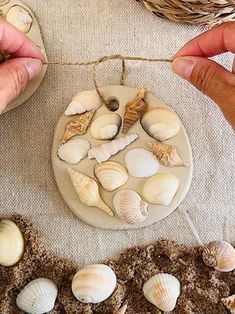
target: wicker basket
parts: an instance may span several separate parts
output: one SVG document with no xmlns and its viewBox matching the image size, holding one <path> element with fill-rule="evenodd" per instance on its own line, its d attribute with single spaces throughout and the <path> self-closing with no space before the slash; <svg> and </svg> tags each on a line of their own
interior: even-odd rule
<svg viewBox="0 0 235 314">
<path fill-rule="evenodd" d="M 144 4 L 146 8 L 150 10 L 160 17 L 165 17 L 178 22 L 184 22 L 193 24 L 214 26 L 223 22 L 235 20 L 235 0 L 175 0 L 137 0 Z"/>
</svg>

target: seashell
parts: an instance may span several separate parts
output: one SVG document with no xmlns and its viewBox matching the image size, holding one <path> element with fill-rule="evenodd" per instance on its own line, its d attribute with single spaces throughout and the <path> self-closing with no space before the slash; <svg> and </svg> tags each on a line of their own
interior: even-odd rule
<svg viewBox="0 0 235 314">
<path fill-rule="evenodd" d="M 14 5 L 16 6 L 11 7 L 7 13 L 6 16 L 6 21 L 7 21 L 19 30 L 24 33 L 28 33 L 32 25 L 33 21 L 33 19 L 29 12 L 24 8 L 18 5 Z"/>
<path fill-rule="evenodd" d="M 146 201 L 152 204 L 162 205 L 166 206 L 170 204 L 172 201 L 179 187 L 179 180 L 175 175 L 166 173 L 160 173 L 148 179 L 144 185 L 143 191 L 143 195 Z"/>
<path fill-rule="evenodd" d="M 235 268 L 235 250 L 233 246 L 229 243 L 225 241 L 213 241 L 206 246 L 203 251 L 202 257 L 204 262 L 207 266 L 212 267 L 216 270 L 222 272 L 229 272 L 234 270 Z"/>
<path fill-rule="evenodd" d="M 157 307 L 161 310 L 166 312 L 173 311 L 176 305 L 178 297 L 180 296 L 180 291 L 181 287 L 180 283 L 178 279 L 172 275 L 164 273 L 156 275 L 152 277 L 144 284 L 143 289 L 144 295 L 146 299 Z"/>
<path fill-rule="evenodd" d="M 125 108 L 124 120 L 122 132 L 124 134 L 128 133 L 127 132 L 135 122 L 139 120 L 142 115 L 147 109 L 148 105 L 145 103 L 143 99 L 145 95 L 146 91 L 145 89 L 142 89 L 134 99 L 127 103 L 127 104 Z"/>
<path fill-rule="evenodd" d="M 175 113 L 169 110 L 164 108 L 158 107 L 159 108 L 154 108 L 149 110 L 142 116 L 141 120 L 141 124 L 144 130 L 152 137 L 159 141 L 164 141 L 176 135 L 180 130 L 180 123 L 179 119 Z"/>
<path fill-rule="evenodd" d="M 116 314 L 125 314 L 127 310 L 127 305 L 123 305 L 117 312 L 114 313 Z"/>
<path fill-rule="evenodd" d="M 138 193 L 132 190 L 124 189 L 119 191 L 114 195 L 113 200 L 113 204 L 119 218 L 129 224 L 136 224 L 140 223 L 146 219 L 149 212 L 148 208 L 148 204 L 144 201 L 141 198 Z"/>
<path fill-rule="evenodd" d="M 228 309 L 230 310 L 231 314 L 235 314 L 235 294 L 233 295 L 232 295 L 226 298 L 222 298 L 221 300 L 222 302 L 227 308 Z"/>
<path fill-rule="evenodd" d="M 121 126 L 122 120 L 120 116 L 118 114 L 114 113 L 108 113 L 99 117 L 92 122 L 90 131 L 93 138 L 99 140 L 103 140 L 114 139 L 118 133 Z"/>
<path fill-rule="evenodd" d="M 28 283 L 18 295 L 16 301 L 18 308 L 23 311 L 27 313 L 36 314 L 42 314 L 46 313 L 50 311 L 54 308 L 56 299 L 57 298 L 58 290 L 54 282 L 46 278 L 38 278 Z"/>
<path fill-rule="evenodd" d="M 122 186 L 126 183 L 128 179 L 128 175 L 126 169 L 119 163 L 111 161 L 106 161 L 95 166 L 95 174 L 102 186 L 106 191 L 113 191 L 118 188 Z"/>
<path fill-rule="evenodd" d="M 20 230 L 17 225 L 13 222 L 9 220 L 2 220 L 0 223 L 0 265 L 5 266 L 12 266 L 19 262 L 22 257 L 24 250 L 24 241 L 23 236 Z"/>
<path fill-rule="evenodd" d="M 88 152 L 88 158 L 91 159 L 95 159 L 100 163 L 108 160 L 111 156 L 115 155 L 120 151 L 124 149 L 133 142 L 140 137 L 136 134 L 132 134 L 110 141 L 112 142 L 102 144 L 102 145 L 91 148 Z"/>
<path fill-rule="evenodd" d="M 94 265 L 90 265 L 83 268 L 77 272 L 72 281 L 72 291 L 76 299 L 84 303 L 92 303 L 94 304 L 102 302 L 109 298 L 114 291 L 116 287 L 117 281 L 116 276 L 112 269 L 108 266 L 101 264 L 96 264 Z"/>
<path fill-rule="evenodd" d="M 102 104 L 102 102 L 99 95 L 98 94 L 95 90 L 87 90 L 89 91 L 84 91 L 80 92 L 74 97 L 72 101 L 67 108 L 64 114 L 68 116 L 72 115 L 81 114 L 87 111 L 94 111 L 98 109 Z"/>
<path fill-rule="evenodd" d="M 67 142 L 68 140 L 77 135 L 82 135 L 86 133 L 94 114 L 94 111 L 89 111 L 85 113 L 80 115 L 72 120 L 67 124 L 65 133 L 61 141 L 61 144 L 63 144 Z"/>
<path fill-rule="evenodd" d="M 134 177 L 148 177 L 152 176 L 158 172 L 160 166 L 158 161 L 156 157 L 155 157 L 153 153 L 143 148 L 134 148 L 126 153 L 124 160 L 127 168 L 130 175 Z"/>
<path fill-rule="evenodd" d="M 87 140 L 81 139 L 76 139 L 71 141 L 70 141 L 62 145 L 58 148 L 58 155 L 61 160 L 65 161 L 70 164 L 76 164 L 78 163 L 87 156 L 88 151 L 90 148 L 91 147 L 89 142 Z"/>
<path fill-rule="evenodd" d="M 82 203 L 90 207 L 96 207 L 102 210 L 111 216 L 115 216 L 112 210 L 107 206 L 101 198 L 99 193 L 98 184 L 92 179 L 85 175 L 70 168 L 68 168 L 68 172 L 70 176 L 73 185 L 78 195 L 81 202 Z"/>
</svg>

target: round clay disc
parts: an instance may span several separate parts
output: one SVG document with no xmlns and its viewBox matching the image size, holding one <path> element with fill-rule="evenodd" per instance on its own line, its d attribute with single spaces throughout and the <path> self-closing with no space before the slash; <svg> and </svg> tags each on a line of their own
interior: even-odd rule
<svg viewBox="0 0 235 314">
<path fill-rule="evenodd" d="M 19 6 L 23 8 L 27 11 L 28 11 L 33 21 L 31 26 L 29 30 L 25 35 L 32 39 L 35 43 L 43 52 L 46 57 L 46 55 L 45 50 L 40 30 L 39 25 L 35 16 L 31 9 L 20 1 L 16 0 L 5 0 L 1 1 L 0 2 L 0 10 L 1 14 L 0 15 L 5 19 L 10 9 L 15 6 Z M 38 88 L 40 85 L 45 75 L 47 68 L 46 64 L 45 66 L 44 64 L 43 69 L 39 75 L 34 79 L 30 81 L 25 90 L 18 98 L 14 100 L 9 104 L 7 106 L 3 112 L 3 113 L 13 109 L 22 104 L 31 97 Z"/>
<path fill-rule="evenodd" d="M 66 203 L 75 215 L 87 223 L 94 226 L 107 229 L 135 229 L 145 227 L 163 219 L 172 213 L 184 199 L 190 187 L 192 177 L 193 165 L 192 154 L 190 144 L 184 127 L 181 122 L 181 130 L 176 136 L 165 142 L 174 145 L 181 156 L 190 166 L 186 168 L 181 167 L 167 168 L 161 164 L 159 172 L 170 173 L 174 174 L 179 178 L 180 184 L 179 188 L 173 200 L 169 206 L 150 205 L 150 213 L 145 221 L 137 225 L 129 225 L 120 220 L 116 214 L 114 218 L 109 216 L 99 209 L 86 206 L 80 202 L 79 198 L 75 191 L 67 171 L 68 168 L 72 168 L 87 175 L 98 182 L 94 175 L 94 167 L 97 163 L 94 159 L 90 160 L 86 158 L 76 165 L 70 165 L 58 158 L 57 151 L 64 133 L 66 124 L 74 118 L 63 115 L 58 122 L 55 133 L 52 150 L 52 164 L 56 181 L 60 192 Z M 116 98 L 119 103 L 119 108 L 116 112 L 123 118 L 126 104 L 136 96 L 139 90 L 134 88 L 123 86 L 109 86 L 100 89 L 106 99 Z M 136 147 L 143 147 L 148 149 L 147 142 L 154 141 L 143 129 L 139 121 L 131 127 L 128 133 L 138 133 L 139 139 L 134 142 L 116 155 L 110 158 L 110 160 L 116 161 L 124 165 L 124 157 L 127 151 Z M 148 178 L 134 178 L 129 176 L 127 183 L 117 190 L 125 188 L 135 190 L 142 197 L 143 186 Z M 173 110 L 161 100 L 148 92 L 144 98 L 148 105 L 148 108 L 161 107 Z M 112 198 L 117 191 L 109 192 L 105 191 L 99 183 L 100 195 L 107 204 L 113 209 Z M 92 146 L 103 144 L 103 141 L 94 140 L 91 135 L 90 127 L 85 135 L 73 137 L 88 140 Z M 101 115 L 110 112 L 104 105 L 97 110 L 93 119 Z M 121 131 L 117 138 L 122 136 Z"/>
</svg>

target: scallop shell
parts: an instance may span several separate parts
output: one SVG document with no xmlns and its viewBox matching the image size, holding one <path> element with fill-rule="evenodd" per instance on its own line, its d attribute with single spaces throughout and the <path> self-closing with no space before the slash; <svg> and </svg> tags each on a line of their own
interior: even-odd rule
<svg viewBox="0 0 235 314">
<path fill-rule="evenodd" d="M 144 130 L 152 137 L 159 141 L 164 141 L 175 136 L 180 130 L 180 123 L 179 119 L 175 113 L 169 110 L 164 108 L 158 107 L 159 108 L 154 108 L 149 110 L 142 116 L 141 120 L 141 124 Z"/>
<path fill-rule="evenodd" d="M 92 303 L 94 304 L 102 302 L 109 298 L 114 291 L 116 287 L 117 281 L 115 274 L 111 268 L 105 265 L 101 264 L 97 264 L 93 265 L 90 265 L 83 268 L 77 272 L 72 281 L 72 291 L 75 297 L 80 301 L 84 303 Z"/>
<path fill-rule="evenodd" d="M 127 305 L 123 305 L 119 310 L 114 313 L 116 314 L 125 314 L 127 310 Z"/>
<path fill-rule="evenodd" d="M 140 223 L 146 219 L 149 212 L 148 208 L 148 204 L 144 201 L 142 201 L 142 200 L 138 193 L 132 190 L 124 189 L 119 191 L 114 195 L 113 200 L 113 204 L 119 218 L 129 224 L 136 224 Z"/>
<path fill-rule="evenodd" d="M 144 185 L 143 191 L 143 195 L 146 201 L 152 204 L 162 205 L 166 206 L 170 204 L 172 201 L 179 187 L 179 180 L 175 175 L 166 173 L 160 173 L 148 179 Z"/>
<path fill-rule="evenodd" d="M 30 13 L 24 8 L 18 5 L 14 5 L 16 6 L 11 7 L 7 13 L 6 16 L 6 21 L 13 25 L 15 27 L 19 30 L 24 33 L 28 33 L 32 25 L 33 21 L 33 19 Z"/>
<path fill-rule="evenodd" d="M 122 186 L 126 183 L 128 179 L 128 175 L 126 169 L 119 163 L 111 161 L 106 161 L 95 166 L 95 174 L 97 178 L 105 190 L 110 192 Z"/>
<path fill-rule="evenodd" d="M 228 309 L 230 310 L 231 314 L 235 314 L 235 294 L 233 295 L 232 295 L 226 298 L 222 298 L 221 300 L 222 302 L 227 308 Z"/>
<path fill-rule="evenodd" d="M 78 163 L 87 156 L 88 151 L 90 148 L 91 147 L 89 142 L 87 140 L 81 139 L 77 139 L 70 141 L 62 145 L 58 148 L 58 155 L 60 159 L 70 164 L 76 164 Z"/>
<path fill-rule="evenodd" d="M 131 134 L 114 140 L 108 143 L 105 143 L 99 146 L 94 147 L 89 150 L 88 154 L 88 158 L 91 159 L 96 159 L 98 163 L 106 161 L 112 156 L 115 155 L 120 151 L 124 149 L 133 142 L 140 137 L 136 134 Z"/>
<path fill-rule="evenodd" d="M 122 121 L 121 117 L 118 114 L 114 113 L 108 113 L 99 117 L 92 122 L 90 131 L 93 138 L 99 140 L 103 140 L 114 139 L 118 133 L 120 129 Z"/>
<path fill-rule="evenodd" d="M 234 270 L 235 268 L 235 250 L 233 246 L 229 243 L 225 241 L 215 241 L 210 243 L 204 248 L 203 253 L 203 257 L 204 263 L 208 266 L 212 267 L 216 270 L 222 272 L 229 272 Z"/>
<path fill-rule="evenodd" d="M 158 161 L 156 157 L 155 157 L 153 153 L 143 148 L 135 148 L 127 152 L 124 158 L 125 164 L 127 168 L 130 175 L 134 177 L 148 177 L 152 176 L 158 172 L 160 166 Z"/>
<path fill-rule="evenodd" d="M 9 220 L 2 220 L 0 223 L 0 265 L 5 266 L 12 266 L 19 262 L 22 257 L 24 250 L 24 241 L 23 236 L 17 225 L 13 222 Z"/>
<path fill-rule="evenodd" d="M 51 280 L 44 278 L 39 278 L 34 280 L 33 280 L 24 287 L 18 295 L 16 301 L 18 308 L 23 311 L 27 313 L 36 314 L 41 314 L 46 313 L 50 311 L 54 308 L 56 297 L 57 299 L 58 290 L 55 284 Z"/>
<path fill-rule="evenodd" d="M 81 114 L 87 111 L 94 111 L 98 109 L 102 104 L 102 102 L 98 94 L 95 90 L 87 90 L 89 91 L 84 91 L 80 92 L 74 97 L 72 101 L 69 105 L 64 114 L 68 116 L 72 115 Z"/>
<path fill-rule="evenodd" d="M 98 184 L 92 179 L 85 175 L 70 168 L 69 167 L 68 172 L 69 174 L 73 185 L 78 195 L 81 202 L 82 203 L 90 207 L 96 207 L 102 210 L 111 216 L 115 216 L 112 210 L 107 206 L 101 198 L 99 193 Z"/>
</svg>

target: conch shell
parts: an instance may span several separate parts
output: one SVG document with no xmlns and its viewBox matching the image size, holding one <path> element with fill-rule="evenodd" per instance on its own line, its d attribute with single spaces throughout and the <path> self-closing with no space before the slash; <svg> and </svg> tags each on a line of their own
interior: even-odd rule
<svg viewBox="0 0 235 314">
<path fill-rule="evenodd" d="M 28 33 L 30 29 L 33 22 L 33 19 L 29 12 L 24 8 L 18 5 L 15 5 L 10 8 L 6 15 L 6 21 L 7 21 L 19 30 L 24 33 Z"/>
<path fill-rule="evenodd" d="M 125 314 L 127 310 L 127 305 L 123 305 L 119 310 L 114 313 L 115 314 Z"/>
<path fill-rule="evenodd" d="M 101 198 L 99 193 L 98 184 L 92 179 L 85 175 L 70 168 L 68 168 L 68 172 L 70 176 L 73 185 L 78 195 L 81 202 L 82 203 L 90 207 L 96 207 L 102 210 L 111 216 L 115 216 L 112 210 L 107 206 Z"/>
<path fill-rule="evenodd" d="M 221 300 L 222 302 L 227 308 L 228 309 L 230 310 L 231 314 L 235 314 L 235 294 L 233 295 L 232 295 L 226 298 L 222 298 Z"/>
<path fill-rule="evenodd" d="M 132 101 L 128 102 L 125 109 L 124 120 L 122 131 L 123 134 L 126 134 L 127 132 L 136 121 L 139 120 L 142 115 L 147 109 L 148 105 L 145 103 L 143 99 L 145 95 L 146 91 L 145 89 L 142 89 L 138 94 Z"/>
</svg>

